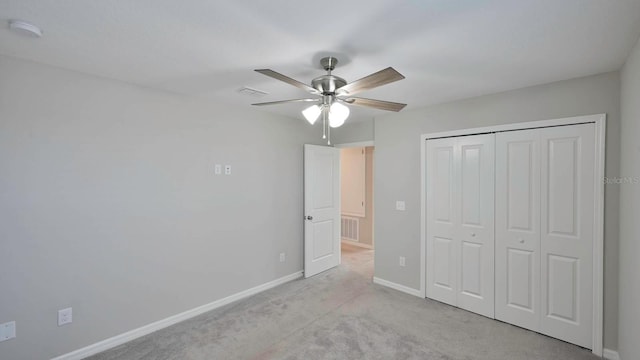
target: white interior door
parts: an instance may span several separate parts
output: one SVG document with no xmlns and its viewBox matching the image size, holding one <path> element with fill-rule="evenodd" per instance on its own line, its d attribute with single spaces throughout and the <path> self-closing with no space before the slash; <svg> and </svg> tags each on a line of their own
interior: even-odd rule
<svg viewBox="0 0 640 360">
<path fill-rule="evenodd" d="M 542 302 L 541 333 L 592 349 L 593 260 L 593 236 L 595 175 L 594 171 L 595 153 L 595 124 L 583 124 L 570 126 L 541 129 L 541 230 L 541 288 Z"/>
<path fill-rule="evenodd" d="M 459 222 L 457 218 L 458 214 L 454 206 L 455 202 L 454 196 L 457 190 L 457 179 L 455 159 L 459 158 L 459 151 L 456 138 L 445 138 L 427 141 L 427 191 L 426 195 L 427 237 L 426 243 L 427 261 L 426 288 L 428 297 L 457 307 L 458 267 L 459 244 L 455 238 L 456 227 Z"/>
<path fill-rule="evenodd" d="M 305 212 L 304 241 L 304 271 L 305 277 L 309 277 L 336 266 L 340 264 L 340 149 L 329 147 L 304 144 L 304 208 Z"/>
<path fill-rule="evenodd" d="M 494 184 L 494 134 L 453 138 L 446 138 L 427 141 L 427 249 L 427 297 L 490 317 L 494 316 Z"/>
<path fill-rule="evenodd" d="M 458 172 L 458 186 L 457 207 L 459 223 L 456 233 L 460 243 L 458 305 L 461 308 L 490 317 L 494 317 L 494 185 L 495 168 L 494 150 L 495 134 L 490 134 L 460 137 L 457 145 L 459 149 Z"/>
<path fill-rule="evenodd" d="M 540 129 L 504 132 L 496 134 L 496 214 L 495 223 L 496 227 L 495 258 L 496 285 L 495 318 L 499 320 L 535 331 L 540 330 L 540 169 Z"/>
</svg>

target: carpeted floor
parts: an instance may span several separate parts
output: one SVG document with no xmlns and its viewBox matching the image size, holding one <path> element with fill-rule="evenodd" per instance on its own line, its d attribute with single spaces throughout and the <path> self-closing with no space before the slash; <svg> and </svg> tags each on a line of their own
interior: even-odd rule
<svg viewBox="0 0 640 360">
<path fill-rule="evenodd" d="M 214 359 L 472 359 L 546 360 L 599 359 L 588 350 L 557 340 L 433 301 L 422 299 L 372 284 L 373 264 L 373 251 L 343 244 L 343 265 L 306 280 L 297 280 L 151 334 L 90 358 L 94 360 L 161 359 L 207 360 Z"/>
</svg>

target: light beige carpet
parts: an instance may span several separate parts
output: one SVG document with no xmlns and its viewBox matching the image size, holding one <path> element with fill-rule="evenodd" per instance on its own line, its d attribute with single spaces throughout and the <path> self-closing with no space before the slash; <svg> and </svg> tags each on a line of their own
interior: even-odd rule
<svg viewBox="0 0 640 360">
<path fill-rule="evenodd" d="M 547 360 L 598 359 L 587 350 L 573 345 L 433 301 L 422 299 L 372 284 L 373 251 L 343 245 L 343 265 L 306 280 L 297 280 L 138 339 L 90 358 L 94 360 L 122 359 L 188 359 L 192 360 L 227 359 L 426 359 Z"/>
</svg>

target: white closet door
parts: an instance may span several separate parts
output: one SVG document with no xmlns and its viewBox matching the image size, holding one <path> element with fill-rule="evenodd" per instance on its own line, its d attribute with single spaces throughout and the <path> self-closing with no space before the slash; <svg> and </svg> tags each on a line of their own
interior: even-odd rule
<svg viewBox="0 0 640 360">
<path fill-rule="evenodd" d="M 496 268 L 496 319 L 536 331 L 588 348 L 592 347 L 593 248 L 595 129 L 593 124 L 585 124 L 500 133 L 496 135 Z"/>
<path fill-rule="evenodd" d="M 427 297 L 490 317 L 494 317 L 494 269 L 493 265 L 494 249 L 494 134 L 427 140 Z"/>
<path fill-rule="evenodd" d="M 426 285 L 427 297 L 452 305 L 457 306 L 456 294 L 458 287 L 458 270 L 456 264 L 458 264 L 459 244 L 454 237 L 458 222 L 457 213 L 454 207 L 457 179 L 455 159 L 459 158 L 459 152 L 456 145 L 456 138 L 444 138 L 427 141 L 427 199 L 426 203 L 427 219 L 427 237 L 426 241 L 427 263 Z"/>
<path fill-rule="evenodd" d="M 467 136 L 458 138 L 459 158 L 456 162 L 458 169 L 457 207 L 458 214 L 455 238 L 459 243 L 460 251 L 458 268 L 459 272 L 458 307 L 490 317 L 494 317 L 494 177 L 495 173 L 494 164 L 494 134 L 487 135 Z"/>
<path fill-rule="evenodd" d="M 554 337 L 588 348 L 592 348 L 593 245 L 594 195 L 595 128 L 593 124 L 585 124 L 571 126 L 541 129 L 541 205 L 542 209 L 541 228 L 541 285 L 542 305 L 541 332 Z"/>
<path fill-rule="evenodd" d="M 496 273 L 496 291 L 495 314 L 496 319 L 535 331 L 539 331 L 540 325 L 540 165 L 539 147 L 540 130 L 537 129 L 496 133 L 496 243 L 495 269 Z"/>
</svg>

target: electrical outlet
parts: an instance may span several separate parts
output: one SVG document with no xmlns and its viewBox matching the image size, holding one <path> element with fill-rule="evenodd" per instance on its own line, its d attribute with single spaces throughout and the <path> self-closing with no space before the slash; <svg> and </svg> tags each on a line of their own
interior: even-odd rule
<svg viewBox="0 0 640 360">
<path fill-rule="evenodd" d="M 405 202 L 403 201 L 396 201 L 396 210 L 401 211 L 405 211 Z"/>
<path fill-rule="evenodd" d="M 286 254 L 284 253 L 280 253 L 279 256 L 279 261 L 281 262 L 285 262 L 286 258 Z"/>
<path fill-rule="evenodd" d="M 0 324 L 0 342 L 12 339 L 16 337 L 16 323 L 15 321 L 11 321 L 6 323 Z"/>
<path fill-rule="evenodd" d="M 62 309 L 58 311 L 58 326 L 62 326 L 67 324 L 72 323 L 73 319 L 72 314 L 72 308 L 65 308 L 67 309 Z"/>
<path fill-rule="evenodd" d="M 214 170 L 215 174 L 216 175 L 220 175 L 222 172 L 222 166 L 219 164 L 215 164 Z"/>
<path fill-rule="evenodd" d="M 231 175 L 231 166 L 229 165 L 225 165 L 225 175 Z"/>
<path fill-rule="evenodd" d="M 399 266 L 404 267 L 406 266 L 406 258 L 402 256 L 400 256 L 399 259 Z"/>
</svg>

